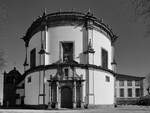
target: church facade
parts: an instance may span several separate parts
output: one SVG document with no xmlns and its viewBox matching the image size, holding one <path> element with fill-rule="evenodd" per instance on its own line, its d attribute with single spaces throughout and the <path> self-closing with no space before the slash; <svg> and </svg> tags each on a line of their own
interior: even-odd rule
<svg viewBox="0 0 150 113">
<path fill-rule="evenodd" d="M 23 75 L 24 93 L 24 105 L 33 105 L 37 106 L 39 105 L 48 106 L 51 108 L 74 108 L 87 107 L 91 105 L 114 105 L 115 101 L 114 90 L 115 92 L 115 72 L 114 51 L 114 43 L 117 38 L 112 31 L 108 26 L 104 24 L 102 20 L 97 18 L 90 12 L 86 13 L 76 12 L 73 11 L 69 12 L 58 12 L 49 14 L 43 13 L 43 15 L 35 20 L 28 29 L 23 39 L 25 43 L 26 53 L 25 59 L 24 66 L 25 71 Z"/>
</svg>

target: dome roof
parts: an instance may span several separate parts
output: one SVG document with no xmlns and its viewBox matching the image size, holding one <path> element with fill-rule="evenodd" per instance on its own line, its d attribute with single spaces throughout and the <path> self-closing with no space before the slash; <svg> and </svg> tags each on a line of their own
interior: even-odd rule
<svg viewBox="0 0 150 113">
<path fill-rule="evenodd" d="M 90 27 L 102 30 L 107 33 L 110 37 L 111 42 L 114 42 L 116 40 L 117 36 L 113 34 L 112 30 L 107 26 L 109 25 L 105 25 L 102 20 L 97 18 L 91 13 L 90 12 L 86 13 L 71 11 L 72 12 L 66 11 L 68 12 L 57 12 L 49 14 L 47 14 L 44 12 L 42 16 L 38 17 L 31 25 L 28 29 L 25 35 L 22 39 L 25 41 L 25 45 L 28 46 L 30 40 L 34 34 L 40 31 L 45 29 L 45 26 L 50 27 L 57 26 L 68 25 L 77 26 Z"/>
</svg>

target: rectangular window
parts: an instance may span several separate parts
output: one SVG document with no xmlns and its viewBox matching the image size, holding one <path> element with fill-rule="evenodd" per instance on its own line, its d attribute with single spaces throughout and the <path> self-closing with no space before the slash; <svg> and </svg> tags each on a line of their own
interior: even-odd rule
<svg viewBox="0 0 150 113">
<path fill-rule="evenodd" d="M 136 97 L 140 97 L 140 88 L 136 88 L 135 93 Z"/>
<path fill-rule="evenodd" d="M 124 86 L 124 81 L 122 80 L 120 81 L 119 82 L 119 86 Z"/>
<path fill-rule="evenodd" d="M 36 66 L 36 49 L 35 48 L 31 50 L 30 55 L 30 67 L 32 68 Z"/>
<path fill-rule="evenodd" d="M 72 61 L 73 59 L 73 42 L 62 42 L 63 54 L 63 61 L 67 61 L 65 62 L 69 61 Z"/>
<path fill-rule="evenodd" d="M 30 83 L 31 83 L 31 77 L 30 75 L 27 79 L 27 82 Z"/>
<path fill-rule="evenodd" d="M 24 88 L 25 86 L 24 82 L 21 87 Z"/>
<path fill-rule="evenodd" d="M 140 86 L 140 81 L 135 81 L 135 86 Z"/>
<path fill-rule="evenodd" d="M 127 81 L 127 86 L 132 86 L 132 81 L 128 80 L 130 81 Z"/>
<path fill-rule="evenodd" d="M 108 68 L 108 52 L 104 49 L 102 49 L 102 57 L 101 55 L 102 59 L 102 67 L 106 69 Z"/>
<path fill-rule="evenodd" d="M 124 89 L 122 88 L 120 88 L 120 97 L 124 97 Z"/>
<path fill-rule="evenodd" d="M 65 76 L 68 77 L 68 69 L 64 69 Z"/>
<path fill-rule="evenodd" d="M 128 97 L 132 97 L 132 88 L 128 88 Z"/>
<path fill-rule="evenodd" d="M 16 98 L 19 99 L 20 98 L 20 94 L 16 94 Z"/>
<path fill-rule="evenodd" d="M 105 76 L 105 80 L 106 82 L 110 82 L 110 77 L 109 76 Z"/>
</svg>

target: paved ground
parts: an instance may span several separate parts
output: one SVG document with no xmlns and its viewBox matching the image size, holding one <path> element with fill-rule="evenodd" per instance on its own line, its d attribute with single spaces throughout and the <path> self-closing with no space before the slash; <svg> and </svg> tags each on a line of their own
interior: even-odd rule
<svg viewBox="0 0 150 113">
<path fill-rule="evenodd" d="M 18 110 L 12 109 L 0 109 L 0 113 L 150 113 L 150 106 L 142 107 L 144 106 L 120 106 L 116 108 L 107 108 L 91 109 L 75 110 L 28 110 L 16 109 Z"/>
</svg>

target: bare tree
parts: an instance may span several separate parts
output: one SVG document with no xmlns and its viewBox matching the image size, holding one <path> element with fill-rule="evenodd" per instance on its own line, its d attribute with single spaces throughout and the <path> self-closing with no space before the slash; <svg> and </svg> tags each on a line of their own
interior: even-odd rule
<svg viewBox="0 0 150 113">
<path fill-rule="evenodd" d="M 148 93 L 150 96 L 150 72 L 147 76 L 146 74 L 146 81 L 144 82 L 146 82 L 145 86 Z"/>
<path fill-rule="evenodd" d="M 138 16 L 144 16 L 149 17 L 150 15 L 150 0 L 131 0 L 131 1 L 134 6 L 135 10 L 135 14 Z"/>
<path fill-rule="evenodd" d="M 132 2 L 135 12 L 135 18 L 138 19 L 142 19 L 143 20 L 145 25 L 146 25 L 147 29 L 146 27 L 146 33 L 145 34 L 146 36 L 150 36 L 150 0 L 129 0 Z M 150 72 L 147 76 L 146 74 L 146 88 L 148 92 L 149 96 L 150 94 Z"/>
<path fill-rule="evenodd" d="M 7 6 L 4 1 L 5 0 L 0 0 L 0 30 L 4 30 L 3 29 L 2 27 L 6 26 L 5 25 L 5 23 L 7 23 L 8 14 L 7 11 Z M 0 32 L 1 32 L 2 31 L 0 31 Z"/>
<path fill-rule="evenodd" d="M 150 36 L 150 0 L 130 0 L 134 8 L 135 14 L 135 18 L 136 20 L 141 19 L 142 19 L 147 28 L 146 29 L 146 36 Z"/>
<path fill-rule="evenodd" d="M 5 23 L 7 23 L 7 16 L 8 18 L 7 11 L 7 5 L 5 4 L 5 0 L 0 0 L 0 42 L 2 38 L 3 39 L 4 39 L 3 36 L 4 38 L 3 33 L 4 29 L 5 31 L 4 27 L 6 26 Z M 6 61 L 5 52 L 2 50 L 0 50 L 0 71 L 2 71 L 6 65 L 7 62 Z"/>
<path fill-rule="evenodd" d="M 5 54 L 4 51 L 0 50 L 0 70 L 1 72 L 4 68 L 5 66 L 6 68 L 6 63 L 7 63 L 5 58 Z"/>
</svg>

